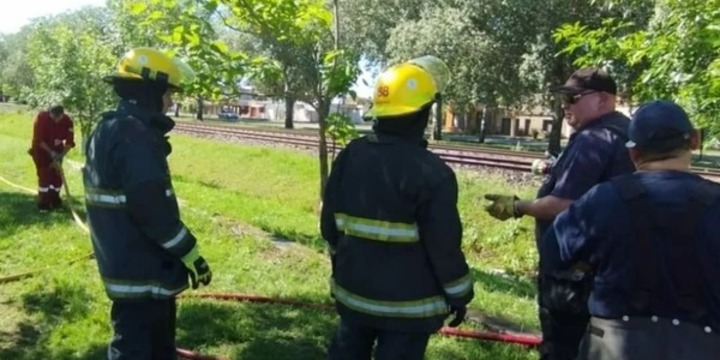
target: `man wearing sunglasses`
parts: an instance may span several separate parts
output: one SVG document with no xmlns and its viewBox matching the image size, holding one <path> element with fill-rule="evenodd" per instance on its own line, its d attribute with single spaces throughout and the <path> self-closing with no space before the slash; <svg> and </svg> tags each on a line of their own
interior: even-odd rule
<svg viewBox="0 0 720 360">
<path fill-rule="evenodd" d="M 625 148 L 629 118 L 615 110 L 617 89 L 615 81 L 604 70 L 593 68 L 584 68 L 573 73 L 565 84 L 552 87 L 549 91 L 562 97 L 566 121 L 576 131 L 570 136 L 567 146 L 554 162 L 534 200 L 522 200 L 510 195 L 488 194 L 484 197 L 492 203 L 485 208 L 490 215 L 503 221 L 528 215 L 536 219 L 535 237 L 540 259 L 540 270 L 538 278 L 540 318 L 543 337 L 541 360 L 571 360 L 576 358 L 579 344 L 588 322 L 587 302 L 582 299 L 588 294 L 580 289 L 589 282 L 584 275 L 579 282 L 572 282 L 570 287 L 558 286 L 555 275 L 546 273 L 543 269 L 553 267 L 546 264 L 557 260 L 557 253 L 545 254 L 543 242 L 554 241 L 555 235 L 549 230 L 555 217 L 595 185 L 619 175 L 632 173 L 635 169 Z"/>
</svg>

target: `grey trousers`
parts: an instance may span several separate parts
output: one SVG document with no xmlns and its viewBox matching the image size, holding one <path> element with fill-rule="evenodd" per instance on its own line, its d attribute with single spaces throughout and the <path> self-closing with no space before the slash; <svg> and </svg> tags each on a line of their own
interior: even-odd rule
<svg viewBox="0 0 720 360">
<path fill-rule="evenodd" d="M 584 338 L 581 343 L 578 360 L 715 360 L 720 359 L 720 329 L 713 329 L 671 319 L 639 317 L 622 319 L 604 319 L 592 317 Z"/>
</svg>

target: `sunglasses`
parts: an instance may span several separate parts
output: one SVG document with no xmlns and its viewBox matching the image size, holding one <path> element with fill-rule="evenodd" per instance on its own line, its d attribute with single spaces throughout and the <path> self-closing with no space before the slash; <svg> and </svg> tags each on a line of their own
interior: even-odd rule
<svg viewBox="0 0 720 360">
<path fill-rule="evenodd" d="M 598 92 L 593 90 L 593 91 L 584 92 L 572 95 L 568 94 L 564 95 L 563 98 L 563 103 L 571 105 L 577 103 L 581 98 L 587 95 L 592 94 Z"/>
</svg>

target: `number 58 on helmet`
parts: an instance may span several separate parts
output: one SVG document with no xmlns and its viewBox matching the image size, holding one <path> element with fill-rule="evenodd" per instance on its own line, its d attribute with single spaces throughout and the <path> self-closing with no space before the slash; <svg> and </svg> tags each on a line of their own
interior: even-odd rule
<svg viewBox="0 0 720 360">
<path fill-rule="evenodd" d="M 438 94 L 443 92 L 449 80 L 449 70 L 445 62 L 434 56 L 429 55 L 413 59 L 403 63 L 390 67 L 381 74 L 376 84 L 375 89 L 372 108 L 363 115 L 366 120 L 410 114 L 432 104 L 436 99 Z"/>
</svg>

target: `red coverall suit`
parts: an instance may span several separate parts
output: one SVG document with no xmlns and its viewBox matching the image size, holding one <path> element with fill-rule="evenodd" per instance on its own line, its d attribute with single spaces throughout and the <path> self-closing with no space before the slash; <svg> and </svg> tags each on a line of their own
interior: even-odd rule
<svg viewBox="0 0 720 360">
<path fill-rule="evenodd" d="M 34 124 L 34 128 L 32 146 L 29 152 L 31 155 L 35 164 L 38 178 L 38 208 L 42 210 L 48 210 L 59 207 L 63 204 L 59 196 L 62 185 L 62 181 L 59 173 L 59 169 L 53 166 L 53 159 L 50 153 L 40 145 L 45 143 L 51 150 L 59 154 L 65 154 L 66 150 L 75 146 L 73 131 L 73 123 L 70 117 L 65 114 L 61 115 L 58 121 L 53 120 L 48 111 L 43 111 L 38 114 Z"/>
</svg>

